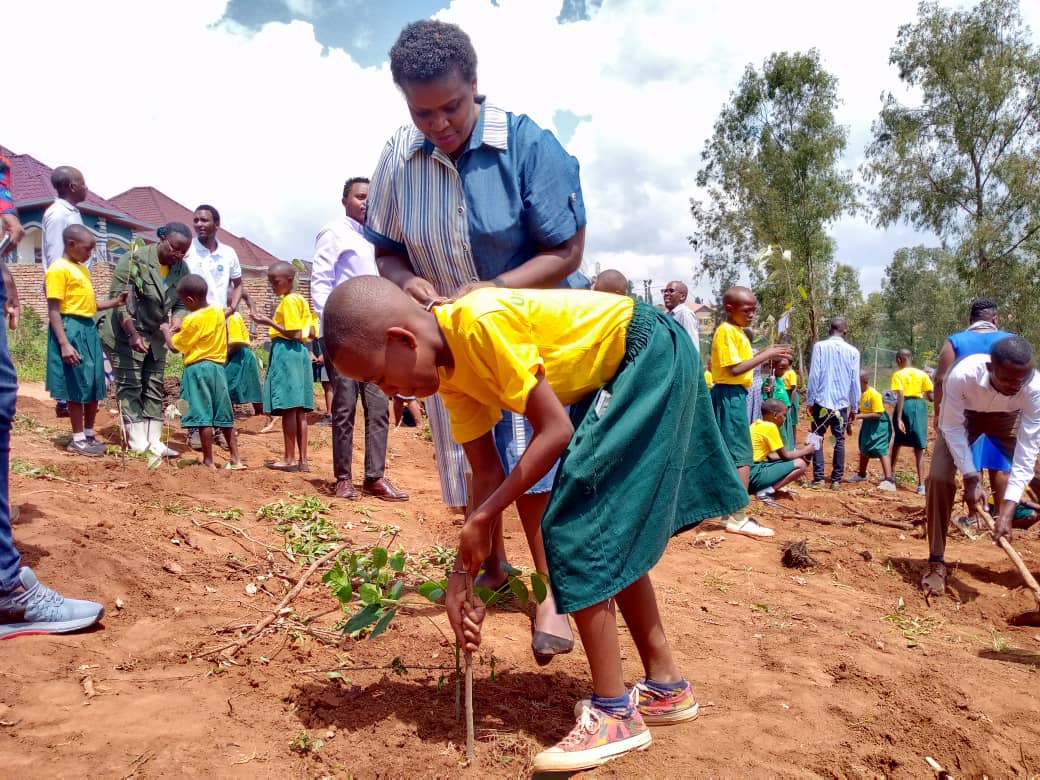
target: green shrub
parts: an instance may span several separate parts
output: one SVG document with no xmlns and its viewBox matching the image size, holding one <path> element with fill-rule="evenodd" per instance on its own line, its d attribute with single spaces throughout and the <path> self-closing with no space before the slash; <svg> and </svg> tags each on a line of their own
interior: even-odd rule
<svg viewBox="0 0 1040 780">
<path fill-rule="evenodd" d="M 19 380 L 28 381 L 44 381 L 46 372 L 48 332 L 46 323 L 34 309 L 24 306 L 17 329 L 7 331 L 9 350 L 16 369 Z"/>
</svg>

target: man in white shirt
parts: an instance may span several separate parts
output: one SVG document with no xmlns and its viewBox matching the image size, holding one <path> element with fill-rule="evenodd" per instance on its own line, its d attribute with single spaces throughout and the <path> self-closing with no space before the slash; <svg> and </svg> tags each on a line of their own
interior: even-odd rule
<svg viewBox="0 0 1040 780">
<path fill-rule="evenodd" d="M 43 219 L 43 243 L 42 262 L 44 274 L 50 264 L 62 257 L 64 253 L 64 229 L 72 225 L 83 225 L 82 215 L 77 206 L 86 199 L 88 191 L 83 174 L 76 168 L 69 166 L 59 166 L 51 173 L 51 183 L 59 197 L 45 211 Z M 55 417 L 68 417 L 68 408 L 67 401 L 63 399 L 55 399 Z M 86 263 L 89 270 L 92 263 L 92 258 Z"/>
<path fill-rule="evenodd" d="M 680 281 L 669 281 L 663 290 L 663 300 L 667 313 L 681 325 L 691 338 L 694 348 L 699 353 L 699 322 L 695 314 L 685 304 L 688 294 L 688 287 Z"/>
<path fill-rule="evenodd" d="M 220 224 L 220 214 L 212 205 L 202 204 L 195 209 L 193 221 L 196 236 L 184 260 L 190 271 L 206 280 L 207 286 L 207 304 L 225 310 L 225 316 L 229 316 L 237 310 L 242 294 L 242 276 L 239 258 L 233 248 L 220 242 L 217 237 Z M 229 287 L 232 296 L 229 304 L 228 297 Z"/>
<path fill-rule="evenodd" d="M 71 225 L 83 225 L 82 215 L 77 206 L 86 199 L 88 192 L 83 175 L 78 169 L 70 166 L 59 166 L 51 173 L 51 183 L 57 193 L 58 197 L 44 213 L 43 222 L 43 269 L 45 273 L 51 263 L 60 258 L 64 252 L 63 230 Z"/>
<path fill-rule="evenodd" d="M 388 397 L 374 384 L 356 381 L 338 374 L 330 361 L 325 363 L 333 388 L 332 419 L 335 496 L 356 500 L 359 496 L 352 479 L 353 434 L 357 402 L 360 393 L 365 419 L 365 457 L 362 493 L 387 501 L 406 501 L 409 495 L 394 487 L 384 475 L 389 415 Z M 321 319 L 327 299 L 336 286 L 355 276 L 379 274 L 375 261 L 373 246 L 363 236 L 369 182 L 368 178 L 356 177 L 345 182 L 341 201 L 345 210 L 344 215 L 324 226 L 317 235 L 311 273 L 310 290 L 314 310 Z"/>
<path fill-rule="evenodd" d="M 980 436 L 986 435 L 1009 455 L 1013 452 L 1011 472 L 997 516 L 994 540 L 1004 536 L 1010 538 L 1014 511 L 1033 475 L 1040 446 L 1040 379 L 1035 372 L 1032 347 L 1020 336 L 1009 336 L 995 343 L 990 354 L 969 355 L 954 366 L 944 380 L 944 397 L 927 485 L 926 519 L 929 544 L 929 564 L 921 583 L 927 594 L 942 595 L 947 574 L 944 558 L 947 531 L 954 499 L 956 471 L 963 473 L 964 499 L 972 515 L 985 506 L 985 497 L 970 445 Z M 1018 415 L 1018 437 L 1010 436 L 1001 418 L 1010 412 Z"/>
</svg>

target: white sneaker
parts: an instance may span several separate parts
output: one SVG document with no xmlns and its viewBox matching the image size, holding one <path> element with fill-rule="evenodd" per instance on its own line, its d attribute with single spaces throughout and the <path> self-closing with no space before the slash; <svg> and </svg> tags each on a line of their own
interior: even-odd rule
<svg viewBox="0 0 1040 780">
<path fill-rule="evenodd" d="M 891 492 L 895 492 L 897 488 L 894 482 L 890 480 L 883 480 L 878 484 L 877 488 L 882 491 Z"/>
<path fill-rule="evenodd" d="M 867 477 L 857 474 L 852 475 L 844 480 L 847 483 L 858 483 L 867 481 Z"/>
<path fill-rule="evenodd" d="M 756 499 L 761 500 L 765 500 L 769 499 L 773 495 L 775 491 L 771 488 L 767 488 L 767 489 L 759 491 L 755 494 Z"/>
<path fill-rule="evenodd" d="M 919 484 L 917 487 L 916 491 L 918 495 L 926 495 L 926 488 L 924 484 Z"/>
<path fill-rule="evenodd" d="M 758 524 L 754 518 L 747 516 L 740 517 L 733 515 L 728 515 L 724 518 L 725 530 L 729 532 L 755 537 L 771 537 L 775 535 L 774 530 Z"/>
</svg>

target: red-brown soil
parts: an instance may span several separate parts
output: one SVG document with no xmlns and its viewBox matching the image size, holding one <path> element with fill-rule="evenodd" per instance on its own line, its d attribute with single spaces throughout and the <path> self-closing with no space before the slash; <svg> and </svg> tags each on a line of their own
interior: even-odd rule
<svg viewBox="0 0 1040 780">
<path fill-rule="evenodd" d="M 530 656 L 528 618 L 516 607 L 492 612 L 475 672 L 476 764 L 462 766 L 463 725 L 453 719 L 453 658 L 446 618 L 436 606 L 400 617 L 382 637 L 358 642 L 329 633 L 342 614 L 317 574 L 292 606 L 295 617 L 314 617 L 314 633 L 277 630 L 250 644 L 226 667 L 196 656 L 228 642 L 269 613 L 303 571 L 281 554 L 282 536 L 254 515 L 258 507 L 292 493 L 328 495 L 331 454 L 330 428 L 311 427 L 312 474 L 284 474 L 265 470 L 261 462 L 280 454 L 281 434 L 257 435 L 261 420 L 242 419 L 241 447 L 251 470 L 225 473 L 166 465 L 150 472 L 143 460 L 81 459 L 63 452 L 68 421 L 56 420 L 39 386 L 26 386 L 20 399 L 12 457 L 55 471 L 68 482 L 14 472 L 10 491 L 22 514 L 14 532 L 26 564 L 62 592 L 105 602 L 104 625 L 79 635 L 23 637 L 3 643 L 4 673 L 0 679 L 0 745 L 6 777 L 515 777 L 530 774 L 530 756 L 570 730 L 573 702 L 590 690 L 582 649 L 540 670 Z M 708 524 L 675 539 L 653 575 L 672 644 L 702 703 L 702 715 L 693 723 L 655 731 L 653 748 L 590 773 L 605 777 L 758 776 L 930 776 L 924 757 L 931 756 L 956 776 L 1029 776 L 1040 772 L 1038 681 L 1040 632 L 1007 622 L 1033 605 L 1005 556 L 987 540 L 952 539 L 948 559 L 957 563 L 950 596 L 927 606 L 917 586 L 927 551 L 920 532 L 871 525 L 825 525 L 758 507 L 778 534 L 765 542 L 729 535 Z M 331 500 L 332 517 L 359 550 L 373 544 L 388 524 L 401 527 L 394 543 L 415 558 L 434 544 L 454 545 L 457 522 L 440 503 L 431 446 L 411 428 L 391 434 L 388 475 L 413 496 L 407 504 Z M 881 518 L 921 521 L 924 500 L 903 485 L 894 496 L 846 484 L 841 492 L 804 490 L 783 504 L 793 512 L 833 519 Z M 780 566 L 783 543 L 804 538 L 817 566 L 803 571 Z M 1040 541 L 1029 531 L 1014 540 L 1026 561 L 1039 569 Z M 529 562 L 519 524 L 510 517 L 507 541 L 517 563 Z M 245 514 L 230 523 L 252 538 L 236 534 L 204 511 L 234 508 Z M 638 657 L 626 633 L 622 641 L 628 678 L 641 676 Z M 289 747 L 305 731 L 324 745 L 300 754 Z M 102 411 L 99 429 L 114 443 L 116 417 Z M 412 667 L 450 667 L 392 672 L 393 659 Z M 344 679 L 328 679 L 332 667 L 343 667 Z"/>
</svg>

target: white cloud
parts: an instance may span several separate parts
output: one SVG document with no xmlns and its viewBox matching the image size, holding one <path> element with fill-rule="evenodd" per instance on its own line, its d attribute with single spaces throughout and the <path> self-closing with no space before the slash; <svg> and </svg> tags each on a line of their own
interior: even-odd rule
<svg viewBox="0 0 1040 780">
<path fill-rule="evenodd" d="M 370 173 L 387 137 L 409 117 L 386 67 L 362 68 L 343 50 L 323 47 L 309 22 L 271 23 L 250 34 L 223 19 L 226 0 L 188 0 L 171 13 L 135 0 L 112 0 L 101 17 L 93 6 L 71 0 L 56 0 L 46 4 L 15 3 L 5 10 L 6 58 L 34 74 L 33 87 L 18 93 L 19 104 L 0 125 L 0 143 L 53 164 L 80 166 L 94 190 L 108 196 L 134 185 L 152 184 L 189 206 L 207 200 L 221 208 L 225 225 L 285 257 L 309 257 L 316 228 L 339 212 L 339 191 L 344 177 Z M 578 125 L 567 147 L 580 160 L 589 219 L 586 255 L 588 266 L 617 267 L 635 279 L 691 279 L 696 258 L 685 240 L 692 227 L 687 208 L 701 151 L 718 111 L 749 62 L 759 66 L 772 51 L 819 48 L 824 64 L 837 76 L 843 102 L 837 118 L 850 126 L 849 165 L 858 164 L 883 90 L 901 90 L 887 59 L 899 25 L 912 19 L 916 6 L 903 0 L 879 0 L 852 22 L 829 1 L 805 0 L 799 4 L 610 0 L 589 21 L 558 25 L 559 0 L 457 0 L 438 16 L 460 24 L 472 36 L 480 57 L 479 82 L 491 100 L 551 128 L 558 109 L 590 117 Z M 919 239 L 904 228 L 881 233 L 856 216 L 837 224 L 838 258 L 862 268 L 865 287 L 875 289 L 894 248 Z M 284 0 L 300 16 L 313 17 L 319 7 L 311 0 Z M 61 95 L 46 91 L 49 84 L 63 84 Z"/>
</svg>

